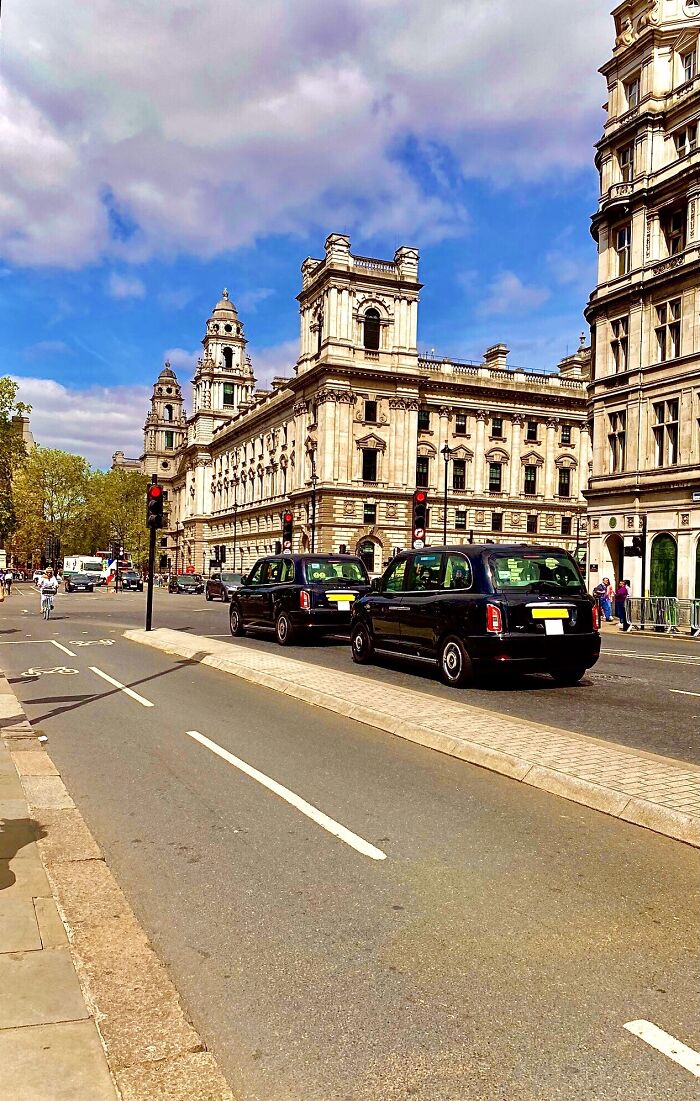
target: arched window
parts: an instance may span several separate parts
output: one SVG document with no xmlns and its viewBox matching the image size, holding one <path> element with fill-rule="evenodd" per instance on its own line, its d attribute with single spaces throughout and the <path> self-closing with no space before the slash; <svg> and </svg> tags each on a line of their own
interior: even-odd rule
<svg viewBox="0 0 700 1101">
<path fill-rule="evenodd" d="M 371 308 L 365 312 L 364 319 L 364 348 L 368 350 L 379 350 L 380 342 L 380 316 L 378 310 Z"/>
<path fill-rule="evenodd" d="M 654 538 L 651 549 L 650 590 L 650 596 L 669 597 L 675 597 L 677 588 L 677 544 L 670 534 L 662 533 Z"/>
<path fill-rule="evenodd" d="M 375 556 L 376 544 L 371 540 L 365 540 L 360 543 L 358 550 L 360 557 L 369 573 L 375 572 Z"/>
<path fill-rule="evenodd" d="M 173 406 L 169 404 L 164 406 L 164 419 L 169 422 L 173 422 Z"/>
<path fill-rule="evenodd" d="M 233 352 L 232 348 L 228 347 L 224 347 L 223 350 L 224 365 L 226 369 L 231 370 L 233 366 Z"/>
</svg>

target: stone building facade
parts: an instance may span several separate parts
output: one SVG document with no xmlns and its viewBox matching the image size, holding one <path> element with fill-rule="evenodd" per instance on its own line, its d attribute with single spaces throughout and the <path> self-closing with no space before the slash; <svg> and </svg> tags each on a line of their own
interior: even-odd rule
<svg viewBox="0 0 700 1101">
<path fill-rule="evenodd" d="M 304 260 L 299 301 L 301 330 L 299 358 L 287 378 L 274 378 L 268 390 L 256 389 L 242 324 L 226 293 L 205 325 L 204 353 L 195 371 L 192 415 L 186 419 L 176 378 L 167 367 L 157 380 L 146 432 L 143 470 L 157 473 L 168 494 L 169 526 L 161 535 L 159 568 L 208 571 L 217 547 L 224 547 L 226 567 L 245 570 L 282 540 L 282 513 L 290 508 L 294 517 L 294 550 L 361 553 L 371 571 L 379 572 L 396 549 L 410 545 L 413 491 L 424 486 L 429 500 L 428 543 L 443 542 L 444 479 L 447 472 L 447 540 L 538 541 L 576 549 L 585 545 L 585 489 L 591 460 L 586 398 L 591 351 L 582 346 L 553 372 L 529 372 L 509 366 L 504 344 L 487 349 L 483 363 L 465 363 L 417 353 L 419 283 L 417 250 L 403 247 L 391 261 L 351 255 L 349 238 L 334 233 L 327 239 L 323 258 Z"/>
<path fill-rule="evenodd" d="M 607 120 L 595 156 L 601 179 L 599 208 L 591 223 L 599 258 L 597 284 L 586 310 L 592 333 L 593 363 L 590 391 L 594 440 L 592 478 L 588 489 L 590 548 L 591 582 L 603 576 L 631 579 L 634 595 L 700 597 L 700 187 L 698 36 L 700 31 L 700 0 L 626 0 L 613 10 L 617 35 L 611 59 L 600 69 L 608 84 Z M 624 553 L 642 548 L 643 558 Z"/>
</svg>

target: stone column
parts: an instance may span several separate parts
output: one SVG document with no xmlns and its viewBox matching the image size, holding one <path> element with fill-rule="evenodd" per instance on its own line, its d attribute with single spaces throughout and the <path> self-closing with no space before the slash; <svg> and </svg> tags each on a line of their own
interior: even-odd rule
<svg viewBox="0 0 700 1101">
<path fill-rule="evenodd" d="M 557 488 L 555 482 L 556 476 L 555 457 L 555 434 L 559 421 L 555 418 L 550 418 L 547 422 L 546 432 L 545 465 L 545 481 L 544 494 L 547 499 L 554 498 Z"/>
<path fill-rule="evenodd" d="M 406 410 L 404 416 L 404 429 L 403 433 L 404 453 L 402 482 L 408 488 L 415 488 L 415 482 L 418 430 L 417 426 L 419 402 L 412 399 L 406 402 Z"/>
<path fill-rule="evenodd" d="M 474 453 L 474 461 L 475 479 L 474 490 L 476 494 L 480 495 L 484 493 L 485 451 L 485 435 L 486 421 L 488 417 L 487 411 L 479 410 L 476 414 L 476 437 Z"/>
<path fill-rule="evenodd" d="M 521 462 L 521 444 L 522 428 L 524 417 L 519 414 L 515 414 L 512 419 L 512 437 L 510 467 L 510 487 L 509 494 L 511 498 L 516 499 L 520 496 Z"/>
<path fill-rule="evenodd" d="M 587 421 L 580 426 L 579 439 L 578 460 L 579 464 L 578 471 L 578 497 L 583 500 L 583 495 L 588 483 L 588 468 L 592 457 L 591 440 L 591 426 Z"/>
</svg>

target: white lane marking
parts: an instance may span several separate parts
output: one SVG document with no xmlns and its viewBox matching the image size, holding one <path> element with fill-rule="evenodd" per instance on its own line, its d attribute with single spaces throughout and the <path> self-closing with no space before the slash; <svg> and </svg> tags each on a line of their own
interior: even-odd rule
<svg viewBox="0 0 700 1101">
<path fill-rule="evenodd" d="M 624 1028 L 687 1070 L 696 1077 L 700 1077 L 700 1054 L 676 1039 L 652 1023 L 645 1020 L 637 1020 L 623 1024 Z"/>
<path fill-rule="evenodd" d="M 114 640 L 108 639 L 99 639 L 95 640 L 70 640 L 72 645 L 79 647 L 85 647 L 93 645 L 110 646 L 114 645 Z"/>
<path fill-rule="evenodd" d="M 695 697 L 700 697 L 700 693 L 696 692 L 677 690 L 670 689 L 669 691 L 674 694 L 678 694 Z"/>
<path fill-rule="evenodd" d="M 109 683 L 121 690 L 126 694 L 145 707 L 154 707 L 153 703 L 96 667 L 89 667 L 91 671 Z"/>
<path fill-rule="evenodd" d="M 670 657 L 663 655 L 653 655 L 635 651 L 602 650 L 601 653 L 612 656 L 635 657 L 644 660 L 656 661 L 683 665 L 700 666 L 700 659 L 685 659 Z"/>
<path fill-rule="evenodd" d="M 48 640 L 56 647 L 65 653 L 70 656 L 76 657 L 75 653 L 55 640 Z"/>
<path fill-rule="evenodd" d="M 37 678 L 45 674 L 75 675 L 79 673 L 79 670 L 65 667 L 54 667 L 56 668 L 42 670 L 31 668 L 21 673 L 20 676 L 27 678 Z"/>
<path fill-rule="evenodd" d="M 360 853 L 378 861 L 386 859 L 386 854 L 328 816 L 293 792 L 227 751 L 197 731 L 189 730 L 186 734 L 287 802 L 329 832 Z"/>
</svg>

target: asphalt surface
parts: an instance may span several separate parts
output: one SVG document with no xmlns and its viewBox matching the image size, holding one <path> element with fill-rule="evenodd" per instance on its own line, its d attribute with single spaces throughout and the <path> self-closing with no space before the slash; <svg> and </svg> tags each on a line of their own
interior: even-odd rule
<svg viewBox="0 0 700 1101">
<path fill-rule="evenodd" d="M 129 643 L 120 633 L 143 616 L 142 594 L 76 594 L 59 599 L 56 618 L 47 624 L 39 618 L 37 594 L 20 590 L 0 610 L 0 661 L 33 722 L 49 736 L 48 749 L 142 923 L 171 972 L 192 1018 L 244 1101 L 380 1101 L 415 1097 L 423 1101 L 686 1100 L 697 1096 L 697 1078 L 622 1028 L 629 1020 L 646 1019 L 697 1050 L 697 852 L 688 847 L 220 673 Z M 624 637 L 625 649 L 647 649 L 648 658 L 603 657 L 599 668 L 620 667 L 637 677 L 640 665 L 665 731 L 671 684 L 689 688 L 690 667 L 650 660 L 653 654 L 698 654 L 689 644 Z M 596 700 L 621 682 L 592 680 L 590 688 L 477 691 L 467 699 L 495 709 L 559 707 L 558 725 L 584 730 L 586 704 L 572 720 L 572 699 Z M 385 854 L 386 860 L 370 859 L 187 734 L 194 731 L 279 783 Z M 156 592 L 155 624 L 212 634 L 225 632 L 227 607 Z M 328 663 L 344 660 L 341 647 L 319 645 L 289 650 L 290 655 Z M 394 665 L 365 674 L 400 678 L 424 691 L 443 688 Z M 153 707 L 128 696 L 92 669 L 130 687 Z M 636 708 L 639 685 L 625 697 Z"/>
</svg>

